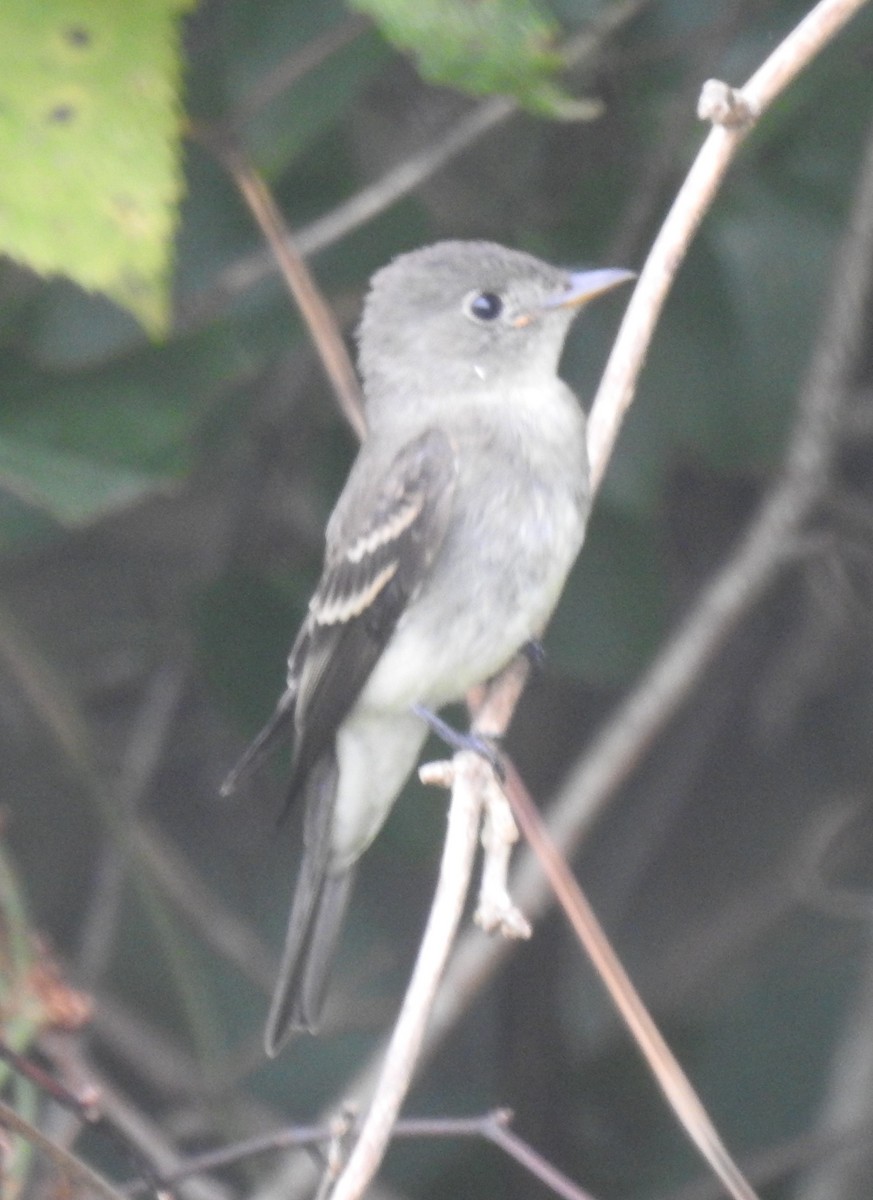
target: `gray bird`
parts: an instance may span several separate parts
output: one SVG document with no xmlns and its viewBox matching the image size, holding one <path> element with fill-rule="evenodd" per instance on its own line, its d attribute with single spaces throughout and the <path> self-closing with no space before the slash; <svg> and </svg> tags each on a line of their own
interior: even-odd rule
<svg viewBox="0 0 873 1200">
<path fill-rule="evenodd" d="M 241 775 L 260 763 L 282 734 L 292 735 L 294 748 L 289 801 L 305 796 L 304 853 L 265 1037 L 266 1051 L 273 1057 L 293 1030 L 315 1030 L 357 861 L 376 835 L 418 759 L 429 728 L 414 708 L 436 711 L 499 672 L 523 646 L 541 636 L 583 541 L 590 501 L 584 415 L 572 391 L 556 374 L 570 322 L 587 301 L 634 276 L 625 270 L 563 271 L 526 254 L 486 242 L 447 241 L 402 255 L 373 276 L 359 331 L 359 359 L 368 432 L 327 527 L 324 571 L 288 660 L 287 687 L 271 720 L 228 777 L 222 791 L 233 791 Z"/>
</svg>

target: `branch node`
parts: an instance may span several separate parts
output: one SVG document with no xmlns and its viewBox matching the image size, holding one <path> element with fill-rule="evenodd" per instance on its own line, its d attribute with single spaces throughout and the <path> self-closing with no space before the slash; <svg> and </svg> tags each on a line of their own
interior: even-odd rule
<svg viewBox="0 0 873 1200">
<path fill-rule="evenodd" d="M 720 80 L 709 79 L 703 85 L 697 107 L 697 114 L 699 118 L 728 129 L 743 129 L 751 125 L 760 116 L 758 106 L 750 100 L 743 90 L 735 88 Z"/>
<path fill-rule="evenodd" d="M 450 790 L 453 785 L 455 776 L 454 763 L 450 760 L 442 760 L 422 764 L 419 768 L 418 773 L 421 783 L 427 786 L 441 787 Z"/>
</svg>

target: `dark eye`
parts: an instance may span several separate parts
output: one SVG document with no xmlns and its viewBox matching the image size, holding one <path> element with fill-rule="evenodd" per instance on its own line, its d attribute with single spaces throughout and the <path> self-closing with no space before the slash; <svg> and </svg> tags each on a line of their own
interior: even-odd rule
<svg viewBox="0 0 873 1200">
<path fill-rule="evenodd" d="M 503 310 L 503 299 L 494 292 L 478 292 L 470 295 L 465 303 L 469 315 L 479 322 L 490 322 L 496 320 L 501 314 Z"/>
</svg>

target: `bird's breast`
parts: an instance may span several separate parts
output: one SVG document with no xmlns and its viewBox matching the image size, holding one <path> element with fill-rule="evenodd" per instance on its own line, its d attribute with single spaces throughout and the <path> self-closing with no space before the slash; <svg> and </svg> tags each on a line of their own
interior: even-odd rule
<svg viewBox="0 0 873 1200">
<path fill-rule="evenodd" d="M 453 510 L 445 540 L 428 577 L 406 611 L 361 697 L 362 706 L 396 711 L 420 702 L 435 708 L 462 698 L 469 688 L 496 674 L 526 642 L 539 637 L 549 620 L 583 540 L 589 503 L 583 446 L 565 446 L 562 454 L 545 456 L 548 468 L 497 443 L 461 459 Z"/>
</svg>

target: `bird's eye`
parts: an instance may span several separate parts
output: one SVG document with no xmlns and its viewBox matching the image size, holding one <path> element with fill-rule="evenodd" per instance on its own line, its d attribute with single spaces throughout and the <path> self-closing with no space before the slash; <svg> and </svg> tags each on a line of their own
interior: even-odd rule
<svg viewBox="0 0 873 1200">
<path fill-rule="evenodd" d="M 465 303 L 465 309 L 472 318 L 480 322 L 491 322 L 499 318 L 504 309 L 503 301 L 500 296 L 492 292 L 475 292 L 468 297 Z"/>
</svg>

